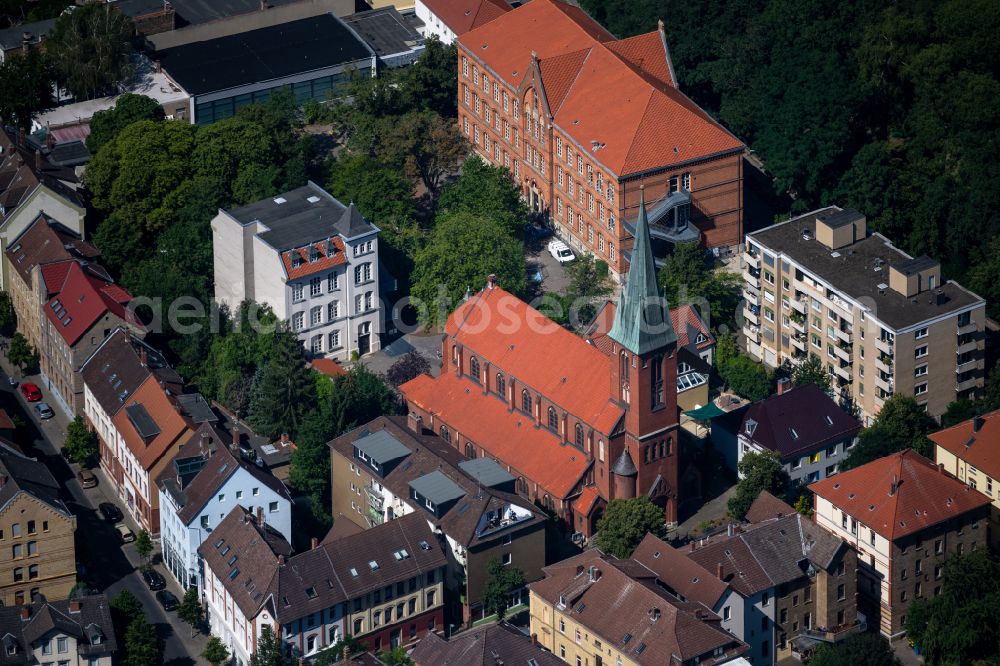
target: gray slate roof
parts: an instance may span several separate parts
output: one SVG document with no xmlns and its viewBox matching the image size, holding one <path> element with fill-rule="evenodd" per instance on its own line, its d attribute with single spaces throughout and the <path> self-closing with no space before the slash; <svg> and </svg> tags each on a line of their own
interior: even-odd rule
<svg viewBox="0 0 1000 666">
<path fill-rule="evenodd" d="M 399 13 L 394 6 L 390 6 L 356 13 L 342 18 L 375 52 L 378 56 L 383 57 L 407 52 L 423 43 L 424 39 Z"/>
<path fill-rule="evenodd" d="M 409 455 L 412 451 L 383 429 L 374 433 L 358 439 L 354 442 L 354 446 L 367 456 L 380 465 Z"/>
<path fill-rule="evenodd" d="M 646 208 L 642 195 L 627 280 L 618 302 L 612 327 L 607 335 L 633 353 L 642 355 L 667 346 L 678 340 L 669 315 L 669 308 L 659 289 L 652 250 Z"/>
<path fill-rule="evenodd" d="M 43 462 L 26 456 L 17 451 L 0 440 L 0 475 L 7 478 L 0 487 L 0 511 L 22 491 L 51 507 L 56 511 L 68 517 L 73 516 L 59 496 L 60 485 Z"/>
<path fill-rule="evenodd" d="M 565 662 L 533 642 L 529 636 L 505 622 L 482 625 L 454 636 L 447 640 L 430 631 L 419 643 L 410 656 L 418 666 L 496 666 L 500 664 L 512 666 L 528 666 L 532 658 L 537 666 L 565 666 Z"/>
<path fill-rule="evenodd" d="M 260 238 L 279 251 L 302 247 L 314 242 L 339 235 L 350 238 L 374 232 L 378 229 L 365 221 L 353 205 L 345 206 L 315 183 L 310 183 L 272 198 L 268 198 L 242 207 L 225 211 L 243 225 L 258 221 L 268 228 L 259 233 Z"/>
<path fill-rule="evenodd" d="M 806 384 L 752 404 L 744 414 L 741 430 L 742 435 L 765 449 L 778 452 L 785 461 L 826 447 L 854 436 L 861 428 L 861 422 L 843 410 L 820 388 L 812 384 Z M 747 433 L 748 422 L 755 424 L 752 435 Z"/>
<path fill-rule="evenodd" d="M 18 25 L 0 30 L 0 49 L 5 50 L 20 47 L 23 41 L 23 36 L 25 32 L 31 33 L 33 37 L 32 42 L 36 42 L 39 36 L 46 36 L 50 32 L 57 19 L 49 19 Z"/>
<path fill-rule="evenodd" d="M 491 458 L 482 457 L 463 461 L 458 464 L 459 468 L 475 479 L 484 486 L 491 487 L 508 484 L 514 481 L 514 476 L 502 468 L 496 461 Z"/>
<path fill-rule="evenodd" d="M 466 493 L 463 489 L 438 469 L 430 473 L 413 480 L 409 484 L 411 488 L 425 498 L 437 504 L 442 504 L 459 499 Z"/>
<path fill-rule="evenodd" d="M 78 639 L 78 652 L 85 663 L 88 657 L 97 657 L 114 653 L 117 647 L 108 600 L 104 594 L 83 596 L 76 598 L 80 605 L 78 610 L 71 609 L 69 600 L 35 602 L 26 606 L 0 606 L 0 638 L 4 639 L 0 653 L 0 664 L 7 665 L 36 663 L 33 658 L 29 660 L 31 643 L 56 632 Z M 28 620 L 21 619 L 21 610 L 26 607 L 30 610 Z M 12 656 L 6 649 L 12 645 L 18 649 Z M 100 640 L 96 644 L 91 640 L 91 636 L 99 636 Z"/>
</svg>

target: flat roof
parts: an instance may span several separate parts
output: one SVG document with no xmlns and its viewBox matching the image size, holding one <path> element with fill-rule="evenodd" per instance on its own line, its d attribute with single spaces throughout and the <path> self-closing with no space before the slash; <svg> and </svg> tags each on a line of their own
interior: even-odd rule
<svg viewBox="0 0 1000 666">
<path fill-rule="evenodd" d="M 955 282 L 947 281 L 936 288 L 908 297 L 888 287 L 890 267 L 915 261 L 911 257 L 891 244 L 889 240 L 880 234 L 876 233 L 845 247 L 832 250 L 815 239 L 815 220 L 821 215 L 839 210 L 836 206 L 807 213 L 783 223 L 748 234 L 748 240 L 757 242 L 772 253 L 781 253 L 829 284 L 870 308 L 874 317 L 895 330 L 899 330 L 983 303 L 983 299 Z M 808 238 L 802 233 L 804 229 L 809 231 Z"/>
<path fill-rule="evenodd" d="M 416 30 L 395 8 L 390 6 L 356 13 L 342 18 L 380 57 L 389 56 L 423 48 L 424 39 Z"/>
<path fill-rule="evenodd" d="M 465 495 L 465 491 L 441 471 L 437 470 L 410 481 L 409 486 L 421 496 L 436 504 L 442 504 L 459 499 Z"/>
<path fill-rule="evenodd" d="M 242 224 L 261 222 L 268 229 L 259 233 L 260 238 L 279 251 L 302 247 L 314 242 L 339 235 L 351 238 L 366 233 L 373 232 L 377 229 L 366 223 L 354 209 L 347 208 L 315 183 L 310 182 L 305 186 L 238 208 L 225 211 Z"/>
<path fill-rule="evenodd" d="M 116 0 L 115 7 L 124 15 L 130 17 L 138 17 L 164 11 L 166 3 L 164 0 Z M 177 3 L 171 2 L 172 5 Z"/>
<path fill-rule="evenodd" d="M 482 457 L 462 461 L 458 463 L 459 468 L 475 479 L 484 486 L 489 487 L 493 487 L 512 482 L 515 478 L 491 458 Z"/>
<path fill-rule="evenodd" d="M 184 24 L 199 24 L 245 13 L 260 11 L 260 0 L 169 0 L 174 8 L 177 15 L 182 19 Z M 292 4 L 309 0 L 268 0 L 267 5 L 273 7 Z"/>
<path fill-rule="evenodd" d="M 393 460 L 399 459 L 411 454 L 411 450 L 385 430 L 381 430 L 377 432 L 354 440 L 354 446 L 378 464 L 382 465 Z"/>
<path fill-rule="evenodd" d="M 361 39 L 332 13 L 316 16 L 237 34 L 178 46 L 159 51 L 156 56 L 170 76 L 191 95 L 201 95 L 348 63 L 371 57 L 374 53 Z"/>
</svg>

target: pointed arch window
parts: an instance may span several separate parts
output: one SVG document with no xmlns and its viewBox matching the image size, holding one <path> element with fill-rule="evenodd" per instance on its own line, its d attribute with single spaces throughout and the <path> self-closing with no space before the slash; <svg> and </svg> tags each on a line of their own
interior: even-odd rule
<svg viewBox="0 0 1000 666">
<path fill-rule="evenodd" d="M 475 447 L 472 443 L 468 442 L 465 445 L 465 454 L 467 458 L 474 459 L 476 456 L 476 452 Z"/>
<path fill-rule="evenodd" d="M 522 390 L 521 402 L 522 410 L 530 414 L 532 413 L 532 399 L 530 393 L 526 388 Z"/>
<path fill-rule="evenodd" d="M 548 421 L 548 425 L 554 432 L 558 432 L 558 417 L 556 411 L 553 407 L 549 407 L 547 411 Z"/>
<path fill-rule="evenodd" d="M 439 430 L 441 438 L 445 441 L 449 443 L 451 442 L 451 437 L 449 428 L 445 425 L 442 425 Z"/>
<path fill-rule="evenodd" d="M 474 355 L 470 361 L 470 373 L 473 379 L 477 382 L 481 382 L 480 369 L 480 364 L 478 359 Z"/>
<path fill-rule="evenodd" d="M 575 443 L 578 448 L 583 449 L 585 440 L 584 432 L 583 427 L 578 422 L 575 426 Z"/>
<path fill-rule="evenodd" d="M 656 408 L 663 406 L 665 403 L 665 387 L 663 379 L 663 356 L 656 356 L 652 361 L 650 371 L 651 407 Z"/>
<path fill-rule="evenodd" d="M 496 379 L 496 391 L 501 397 L 505 397 L 505 378 L 503 374 L 497 372 Z"/>
</svg>

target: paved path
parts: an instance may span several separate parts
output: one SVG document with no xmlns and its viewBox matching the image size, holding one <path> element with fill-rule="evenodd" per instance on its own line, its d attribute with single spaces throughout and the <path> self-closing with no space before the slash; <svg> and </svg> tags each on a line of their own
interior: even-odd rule
<svg viewBox="0 0 1000 666">
<path fill-rule="evenodd" d="M 389 345 L 365 357 L 360 362 L 370 370 L 378 374 L 383 374 L 398 360 L 411 351 L 417 351 L 429 361 L 432 376 L 437 376 L 440 372 L 440 362 L 441 336 L 437 334 L 427 334 L 419 332 L 406 334 Z"/>
<path fill-rule="evenodd" d="M 99 479 L 98 487 L 83 489 L 75 477 L 79 467 L 66 462 L 60 454 L 69 418 L 61 409 L 54 408 L 55 417 L 43 422 L 16 388 L 10 387 L 6 379 L 12 369 L 5 357 L 0 357 L 0 366 L 5 374 L 0 383 L 0 405 L 12 416 L 19 412 L 26 423 L 27 434 L 22 441 L 32 440 L 27 454 L 44 461 L 63 489 L 63 499 L 77 518 L 76 541 L 76 559 L 85 569 L 77 579 L 113 598 L 121 589 L 129 589 L 142 603 L 147 619 L 156 629 L 164 644 L 164 664 L 178 666 L 198 663 L 208 637 L 201 635 L 191 638 L 190 626 L 180 621 L 175 612 L 165 613 L 138 574 L 139 559 L 134 544 L 121 545 L 118 532 L 97 513 L 96 508 L 99 503 L 107 501 L 117 503 L 117 497 L 112 485 L 99 469 L 94 470 Z M 44 401 L 55 407 L 55 401 L 38 376 L 28 376 L 19 380 L 41 386 Z M 184 593 L 163 567 L 159 565 L 158 570 L 168 582 L 168 588 L 180 599 Z M 139 528 L 123 508 L 126 521 L 136 534 Z"/>
</svg>

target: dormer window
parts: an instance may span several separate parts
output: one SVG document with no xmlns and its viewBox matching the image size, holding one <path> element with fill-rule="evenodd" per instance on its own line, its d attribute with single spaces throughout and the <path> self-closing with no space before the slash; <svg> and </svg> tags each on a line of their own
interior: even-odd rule
<svg viewBox="0 0 1000 666">
<path fill-rule="evenodd" d="M 290 256 L 291 256 L 291 264 L 292 268 L 299 268 L 303 262 L 299 253 L 293 251 Z"/>
<path fill-rule="evenodd" d="M 751 419 L 748 419 L 745 425 L 745 432 L 747 436 L 751 437 L 753 436 L 757 426 L 757 422 Z"/>
</svg>

